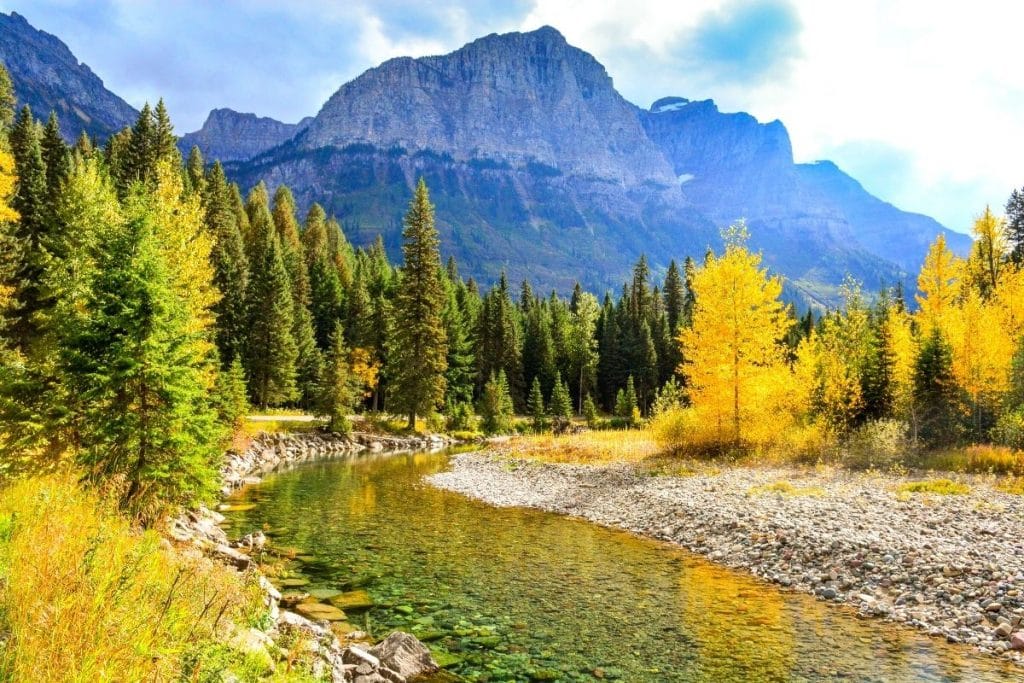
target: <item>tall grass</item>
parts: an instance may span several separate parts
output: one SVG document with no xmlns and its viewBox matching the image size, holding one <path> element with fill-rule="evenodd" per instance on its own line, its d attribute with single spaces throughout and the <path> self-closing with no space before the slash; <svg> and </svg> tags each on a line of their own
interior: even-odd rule
<svg viewBox="0 0 1024 683">
<path fill-rule="evenodd" d="M 656 455 L 662 450 L 649 432 L 645 430 L 610 430 L 606 431 L 589 431 L 576 434 L 556 436 L 550 434 L 525 436 L 514 439 L 507 448 L 511 455 L 550 462 L 587 464 L 618 461 L 637 462 Z"/>
<path fill-rule="evenodd" d="M 138 532 L 98 493 L 81 489 L 72 475 L 52 475 L 15 483 L 0 492 L 0 631 L 8 641 L 0 650 L 0 681 L 121 681 L 202 679 L 204 653 L 218 651 L 217 641 L 231 623 L 253 624 L 263 617 L 262 601 L 255 582 L 207 559 L 174 551 L 155 531 Z"/>
</svg>

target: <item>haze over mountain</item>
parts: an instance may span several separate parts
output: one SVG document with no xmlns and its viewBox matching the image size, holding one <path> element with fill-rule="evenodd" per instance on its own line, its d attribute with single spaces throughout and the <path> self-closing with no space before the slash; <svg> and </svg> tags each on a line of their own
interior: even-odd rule
<svg viewBox="0 0 1024 683">
<path fill-rule="evenodd" d="M 382 234 L 391 256 L 399 255 L 402 216 L 417 177 L 425 176 L 437 207 L 443 250 L 457 257 L 463 272 L 490 283 L 505 269 L 513 282 L 527 277 L 543 286 L 567 291 L 576 279 L 593 288 L 617 287 L 640 254 L 646 253 L 656 271 L 689 254 L 699 259 L 707 248 L 719 246 L 719 228 L 746 217 L 755 247 L 763 249 L 766 263 L 811 301 L 834 304 L 838 286 L 849 273 L 873 291 L 917 270 L 928 244 L 942 231 L 955 251 L 966 252 L 970 238 L 947 230 L 928 217 L 902 211 L 874 197 L 832 163 L 794 164 L 788 132 L 778 120 L 763 125 L 747 114 L 722 114 L 711 101 L 692 102 L 680 97 L 663 98 L 644 111 L 620 96 L 603 66 L 589 54 L 568 44 L 557 30 L 546 26 L 533 32 L 485 36 L 445 56 L 391 59 L 339 88 L 315 117 L 293 125 L 225 109 L 213 110 L 202 129 L 181 138 L 183 152 L 196 143 L 208 159 L 220 158 L 244 189 L 260 181 L 291 186 L 302 209 L 317 201 L 342 221 L 349 240 L 363 246 Z M 0 42 L 21 98 L 65 103 L 59 111 L 68 137 L 101 120 L 99 103 L 121 102 L 55 38 L 35 31 L 33 41 L 18 42 L 18 35 L 34 30 L 14 14 L 0 22 Z M 63 81 L 52 72 L 20 66 L 54 59 L 57 45 L 88 79 L 69 69 Z M 67 120 L 63 111 L 88 113 Z M 135 115 L 121 111 L 122 126 Z"/>
</svg>

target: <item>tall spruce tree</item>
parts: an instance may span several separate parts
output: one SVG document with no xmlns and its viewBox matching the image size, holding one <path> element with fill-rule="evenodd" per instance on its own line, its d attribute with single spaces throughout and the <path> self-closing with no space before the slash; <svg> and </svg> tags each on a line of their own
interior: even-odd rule
<svg viewBox="0 0 1024 683">
<path fill-rule="evenodd" d="M 492 375 L 484 386 L 480 402 L 481 427 L 486 434 L 500 434 L 509 432 L 513 429 L 514 409 L 505 372 L 501 370 L 496 374 Z"/>
<path fill-rule="evenodd" d="M 349 415 L 353 409 L 357 393 L 350 365 L 349 351 L 345 343 L 344 330 L 340 322 L 336 322 L 330 338 L 330 345 L 326 359 L 325 369 L 317 403 L 318 411 L 328 417 L 328 428 L 331 432 L 346 434 L 352 429 Z"/>
<path fill-rule="evenodd" d="M 249 317 L 247 309 L 248 297 L 249 266 L 232 201 L 232 190 L 219 163 L 215 162 L 202 183 L 206 226 L 215 239 L 211 256 L 215 273 L 214 282 L 222 296 L 214 309 L 217 322 L 215 338 L 223 368 L 228 369 L 236 358 L 241 358 L 244 353 L 244 344 L 248 334 Z"/>
<path fill-rule="evenodd" d="M 936 326 L 931 329 L 922 344 L 914 367 L 912 423 L 914 438 L 929 446 L 942 446 L 954 443 L 961 435 L 960 410 L 961 397 L 952 370 L 952 351 L 941 330 Z"/>
<path fill-rule="evenodd" d="M 663 290 L 664 306 L 668 319 L 670 331 L 674 336 L 678 326 L 684 318 L 686 300 L 685 286 L 675 260 L 671 260 L 666 273 Z"/>
<path fill-rule="evenodd" d="M 534 431 L 539 433 L 545 429 L 546 425 L 546 410 L 541 386 L 539 377 L 535 376 L 532 383 L 530 392 L 527 401 L 527 409 L 532 421 L 531 425 Z"/>
<path fill-rule="evenodd" d="M 1005 207 L 1006 221 L 1006 233 L 1009 249 L 1009 255 L 1012 262 L 1019 266 L 1024 266 L 1024 187 L 1020 190 L 1014 189 L 1011 194 Z"/>
<path fill-rule="evenodd" d="M 557 418 L 570 419 L 572 415 L 572 406 L 571 399 L 567 385 L 563 382 L 560 374 L 556 374 L 554 385 L 552 391 L 549 409 L 552 417 Z"/>
<path fill-rule="evenodd" d="M 250 221 L 251 241 L 249 253 L 250 272 L 248 285 L 247 304 L 249 320 L 245 362 L 253 404 L 263 407 L 287 403 L 297 399 L 296 368 L 298 349 L 293 334 L 294 327 L 292 290 L 283 256 L 279 238 L 270 214 L 265 190 L 258 187 L 251 194 L 246 210 Z"/>
<path fill-rule="evenodd" d="M 408 415 L 408 429 L 415 429 L 415 416 L 430 413 L 444 400 L 447 342 L 442 315 L 445 299 L 439 250 L 439 238 L 434 222 L 434 209 L 424 180 L 420 179 L 404 220 L 403 243 L 404 261 L 394 309 L 394 330 L 389 349 L 390 406 L 393 411 Z"/>
</svg>

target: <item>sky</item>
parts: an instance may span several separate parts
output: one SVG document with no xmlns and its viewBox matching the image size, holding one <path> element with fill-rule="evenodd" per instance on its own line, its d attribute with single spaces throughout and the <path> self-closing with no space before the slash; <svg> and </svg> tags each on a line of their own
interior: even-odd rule
<svg viewBox="0 0 1024 683">
<path fill-rule="evenodd" d="M 0 8 L 24 15 L 35 27 L 55 34 L 115 92 L 135 106 L 164 97 L 180 134 L 199 128 L 211 108 L 225 107 L 293 122 L 314 113 L 340 85 L 392 56 L 442 54 L 485 34 L 554 26 L 573 44 L 591 53 L 606 67 L 620 93 L 642 107 L 667 94 L 716 101 L 722 111 L 748 111 L 762 121 L 783 120 L 790 133 L 797 162 L 831 159 L 876 195 L 904 209 L 931 215 L 950 228 L 965 231 L 988 204 L 1000 212 L 1011 190 L 1024 184 L 1024 73 L 1019 60 L 1019 33 L 1024 7 L 1002 0 L 974 0 L 970 3 L 911 0 L 454 0 L 445 3 L 401 0 L 293 0 L 161 0 L 0 0 Z"/>
</svg>

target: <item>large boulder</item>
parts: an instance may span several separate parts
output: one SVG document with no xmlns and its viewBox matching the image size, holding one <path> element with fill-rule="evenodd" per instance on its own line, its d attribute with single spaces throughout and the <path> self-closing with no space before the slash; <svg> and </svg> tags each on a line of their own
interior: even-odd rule
<svg viewBox="0 0 1024 683">
<path fill-rule="evenodd" d="M 394 672 L 406 679 L 413 679 L 418 676 L 435 672 L 440 668 L 433 659 L 429 650 L 418 640 L 412 635 L 401 632 L 394 632 L 381 642 L 369 650 L 369 653 L 379 659 L 382 667 Z"/>
</svg>

